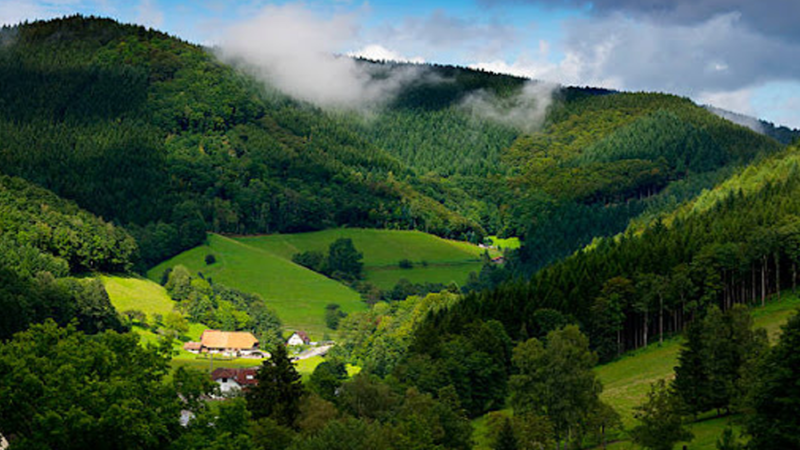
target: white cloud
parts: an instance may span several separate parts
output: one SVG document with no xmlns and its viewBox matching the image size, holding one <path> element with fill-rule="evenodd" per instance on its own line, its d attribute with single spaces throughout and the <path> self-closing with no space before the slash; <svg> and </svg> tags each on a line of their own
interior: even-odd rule
<svg viewBox="0 0 800 450">
<path fill-rule="evenodd" d="M 419 17 L 407 17 L 396 22 L 385 23 L 368 31 L 368 39 L 372 42 L 379 42 L 404 54 L 416 54 L 429 60 L 445 53 L 455 56 L 460 59 L 477 57 L 487 59 L 494 55 L 500 54 L 519 43 L 521 35 L 518 29 L 500 20 L 471 18 L 452 15 L 440 8 L 427 15 Z"/>
<path fill-rule="evenodd" d="M 747 88 L 733 91 L 705 91 L 700 93 L 697 97 L 697 101 L 704 104 L 708 104 L 716 107 L 742 114 L 753 115 L 757 114 L 752 103 L 753 93 L 751 89 Z"/>
<path fill-rule="evenodd" d="M 415 63 L 420 64 L 425 62 L 425 59 L 420 56 L 410 57 L 403 56 L 399 53 L 384 47 L 378 44 L 370 44 L 358 50 L 346 53 L 349 56 L 354 57 L 358 57 L 376 61 L 391 61 L 407 63 Z"/>
<path fill-rule="evenodd" d="M 160 28 L 164 22 L 164 14 L 158 7 L 153 0 L 141 0 L 137 6 L 137 17 L 136 19 L 137 23 L 153 28 Z"/>
<path fill-rule="evenodd" d="M 15 25 L 26 20 L 32 20 L 49 18 L 58 15 L 56 11 L 43 5 L 39 2 L 22 0 L 3 0 L 0 4 L 0 25 Z"/>
<path fill-rule="evenodd" d="M 544 121 L 547 110 L 552 103 L 554 91 L 558 88 L 558 84 L 539 82 L 527 82 L 518 95 L 508 98 L 499 98 L 485 91 L 475 92 L 464 99 L 461 106 L 472 113 L 476 117 L 501 123 L 529 132 L 539 129 Z"/>
<path fill-rule="evenodd" d="M 329 17 L 321 17 L 301 5 L 288 4 L 281 6 L 266 6 L 253 18 L 229 27 L 221 41 L 220 57 L 228 61 L 245 63 L 257 75 L 276 88 L 296 98 L 329 108 L 366 109 L 380 106 L 391 99 L 401 86 L 420 76 L 419 70 L 411 67 L 375 76 L 380 67 L 367 66 L 345 56 L 336 56 L 341 50 L 357 40 L 358 28 L 354 14 L 340 14 Z"/>
</svg>

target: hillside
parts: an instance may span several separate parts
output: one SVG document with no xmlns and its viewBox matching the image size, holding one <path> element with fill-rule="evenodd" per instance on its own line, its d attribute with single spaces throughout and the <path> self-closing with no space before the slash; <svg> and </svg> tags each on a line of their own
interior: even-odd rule
<svg viewBox="0 0 800 450">
<path fill-rule="evenodd" d="M 677 358 L 682 341 L 681 337 L 672 337 L 660 345 L 656 344 L 644 349 L 627 354 L 617 361 L 598 366 L 595 371 L 603 385 L 602 400 L 609 403 L 621 416 L 624 428 L 628 429 L 635 424 L 633 409 L 644 401 L 650 385 L 658 380 L 674 378 L 674 368 L 678 363 Z M 797 309 L 800 304 L 800 298 L 787 292 L 782 299 L 772 301 L 764 307 L 753 308 L 754 327 L 766 329 L 773 343 L 778 339 L 780 328 Z M 696 435 L 689 448 L 700 450 L 716 450 L 716 442 L 724 428 L 729 423 L 729 418 L 705 418 L 689 427 Z M 476 433 L 477 449 L 488 449 L 489 444 L 485 435 L 485 417 L 473 421 Z M 625 439 L 607 447 L 614 449 L 634 449 L 638 448 Z"/>
<path fill-rule="evenodd" d="M 650 384 L 660 379 L 672 379 L 674 375 L 674 367 L 678 365 L 677 357 L 682 339 L 674 338 L 667 341 L 661 346 L 655 345 L 641 351 L 634 352 L 617 361 L 598 367 L 596 371 L 604 387 L 602 398 L 617 409 L 621 416 L 625 427 L 629 427 L 634 423 L 633 408 L 643 402 Z M 784 298 L 772 301 L 762 308 L 753 308 L 754 327 L 766 329 L 773 344 L 778 338 L 781 325 L 785 324 L 789 317 L 797 312 L 800 305 L 800 297 L 786 292 Z M 700 421 L 690 426 L 696 436 L 690 447 L 700 450 L 716 450 L 716 441 L 728 422 L 727 418 Z M 633 448 L 630 442 L 626 445 L 621 443 L 611 447 L 616 449 Z"/>
<path fill-rule="evenodd" d="M 82 330 L 92 331 L 122 328 L 101 284 L 73 277 L 95 270 L 122 271 L 131 268 L 137 248 L 136 243 L 128 233 L 46 190 L 21 179 L 0 175 L 0 280 L 0 308 L 4 312 L 0 317 L 0 339 L 8 338 L 14 333 L 25 329 L 29 324 L 51 319 L 63 325 L 75 320 Z"/>
<path fill-rule="evenodd" d="M 202 272 L 205 277 L 245 292 L 259 294 L 277 313 L 287 331 L 301 329 L 309 332 L 314 340 L 322 339 L 326 332 L 324 317 L 325 306 L 330 303 L 338 303 L 345 312 L 367 308 L 356 292 L 337 282 L 271 253 L 213 233 L 208 239 L 208 244 L 197 247 L 165 262 L 148 271 L 148 278 L 158 282 L 166 268 L 182 264 L 193 273 Z M 204 263 L 207 254 L 215 255 L 217 262 L 211 265 Z"/>
<path fill-rule="evenodd" d="M 329 114 L 271 91 L 216 59 L 205 50 L 159 32 L 102 19 L 77 16 L 23 25 L 3 31 L 14 35 L 0 51 L 0 82 L 5 86 L 0 96 L 0 161 L 5 172 L 36 182 L 104 217 L 122 222 L 137 236 L 145 263 L 153 263 L 200 243 L 204 231 L 250 233 L 305 231 L 340 225 L 380 226 L 413 224 L 457 237 L 480 226 L 452 212 L 403 180 L 409 169 Z"/>
<path fill-rule="evenodd" d="M 290 260 L 293 254 L 309 251 L 326 251 L 329 245 L 338 238 L 350 238 L 354 245 L 364 256 L 363 261 L 366 281 L 371 282 L 381 289 L 391 289 L 403 278 L 414 283 L 440 283 L 446 285 L 455 282 L 460 285 L 465 282 L 470 272 L 479 272 L 482 266 L 481 257 L 485 250 L 468 243 L 443 239 L 417 231 L 376 230 L 366 229 L 331 229 L 325 231 L 295 234 L 283 234 L 253 237 L 241 237 L 236 240 L 261 249 Z M 398 262 L 405 259 L 412 262 L 413 268 L 402 269 L 398 266 Z M 490 249 L 491 256 L 496 256 L 498 252 Z"/>
<path fill-rule="evenodd" d="M 716 183 L 715 173 L 777 150 L 779 143 L 721 119 L 685 99 L 659 94 L 626 94 L 586 88 L 550 88 L 519 78 L 447 66 L 424 65 L 413 69 L 429 75 L 402 87 L 394 101 L 367 120 L 353 112 L 328 111 L 293 100 L 252 78 L 243 70 L 221 63 L 210 51 L 159 32 L 102 19 L 78 16 L 22 25 L 3 31 L 14 35 L 0 51 L 0 165 L 3 171 L 41 185 L 104 218 L 122 224 L 138 239 L 141 270 L 203 242 L 205 231 L 238 234 L 291 233 L 326 229 L 338 226 L 419 230 L 444 237 L 477 242 L 487 234 L 522 237 L 538 250 L 524 254 L 528 273 L 585 245 L 593 238 L 623 231 L 630 220 L 649 207 L 681 201 Z M 403 65 L 364 62 L 379 76 L 409 68 Z M 658 196 L 683 179 L 690 186 Z M 497 119 L 504 116 L 518 118 L 510 122 Z"/>
<path fill-rule="evenodd" d="M 302 329 L 309 331 L 316 340 L 333 331 L 324 328 L 324 307 L 330 303 L 340 304 L 344 312 L 362 310 L 366 308 L 358 293 L 338 282 L 293 263 L 292 256 L 305 251 L 325 251 L 336 238 L 351 238 L 356 249 L 364 254 L 365 279 L 383 289 L 392 289 L 402 278 L 417 283 L 465 284 L 470 272 L 478 271 L 482 268 L 481 256 L 486 250 L 467 243 L 447 240 L 416 231 L 353 229 L 330 229 L 318 232 L 229 238 L 219 235 L 210 235 L 207 244 L 194 248 L 160 264 L 147 272 L 150 280 L 159 281 L 166 268 L 182 265 L 211 279 L 246 292 L 257 293 L 276 309 L 287 330 Z M 409 259 L 414 265 L 409 269 L 400 268 L 398 264 L 401 259 Z M 218 261 L 211 265 L 205 264 L 205 256 L 212 253 Z"/>
</svg>

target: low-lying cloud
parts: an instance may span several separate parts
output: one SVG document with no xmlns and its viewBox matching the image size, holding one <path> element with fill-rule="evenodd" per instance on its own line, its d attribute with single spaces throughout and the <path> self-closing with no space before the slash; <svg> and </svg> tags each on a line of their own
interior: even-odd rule
<svg viewBox="0 0 800 450">
<path fill-rule="evenodd" d="M 419 68 L 408 66 L 388 71 L 374 65 L 360 63 L 352 58 L 340 55 L 342 48 L 357 40 L 358 29 L 355 14 L 337 15 L 331 18 L 324 18 L 295 3 L 281 6 L 266 6 L 256 17 L 230 28 L 220 42 L 218 53 L 224 61 L 242 64 L 254 74 L 275 88 L 295 98 L 325 108 L 365 110 L 379 107 L 392 100 L 402 87 L 420 76 Z"/>
<path fill-rule="evenodd" d="M 553 94 L 560 86 L 556 84 L 544 82 L 528 81 L 517 95 L 506 98 L 501 98 L 491 93 L 482 90 L 471 94 L 462 101 L 461 106 L 472 113 L 477 118 L 488 120 L 514 127 L 528 133 L 534 132 L 541 128 L 549 108 L 553 101 Z"/>
</svg>

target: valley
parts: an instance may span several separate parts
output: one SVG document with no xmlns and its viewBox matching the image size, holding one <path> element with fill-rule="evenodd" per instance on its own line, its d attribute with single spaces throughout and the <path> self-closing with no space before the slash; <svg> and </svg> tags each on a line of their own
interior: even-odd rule
<svg viewBox="0 0 800 450">
<path fill-rule="evenodd" d="M 275 50 L 267 40 L 247 51 L 229 42 L 210 47 L 142 25 L 78 14 L 0 27 L 0 438 L 11 448 L 190 450 L 237 448 L 248 450 L 503 450 L 604 448 L 670 450 L 686 443 L 693 449 L 757 450 L 799 447 L 800 307 L 800 131 L 716 108 L 678 94 L 562 85 L 465 66 L 315 54 L 303 77 L 291 77 L 289 85 L 315 79 L 317 62 L 333 70 L 341 89 L 288 89 L 281 71 L 293 68 L 292 51 L 277 66 L 248 53 Z M 296 22 L 303 7 L 271 5 L 263 10 Z"/>
</svg>

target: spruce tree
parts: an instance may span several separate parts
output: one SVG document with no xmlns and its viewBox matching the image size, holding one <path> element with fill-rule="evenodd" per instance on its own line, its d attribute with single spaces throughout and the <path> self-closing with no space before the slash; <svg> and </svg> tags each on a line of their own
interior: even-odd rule
<svg viewBox="0 0 800 450">
<path fill-rule="evenodd" d="M 499 431 L 494 448 L 496 450 L 517 450 L 518 446 L 511 421 L 507 417 L 504 421 L 502 426 Z"/>
<path fill-rule="evenodd" d="M 685 341 L 678 357 L 678 365 L 675 369 L 675 379 L 672 385 L 673 391 L 680 402 L 680 406 L 683 412 L 695 416 L 709 409 L 708 395 L 709 381 L 705 366 L 702 330 L 702 325 L 698 322 L 693 322 L 687 329 L 685 335 Z"/>
<path fill-rule="evenodd" d="M 304 391 L 301 381 L 301 377 L 297 372 L 283 344 L 278 344 L 269 359 L 264 361 L 256 376 L 258 383 L 246 393 L 247 405 L 254 419 L 268 417 L 272 418 L 280 425 L 296 429 L 297 422 L 300 412 L 300 401 Z"/>
</svg>

